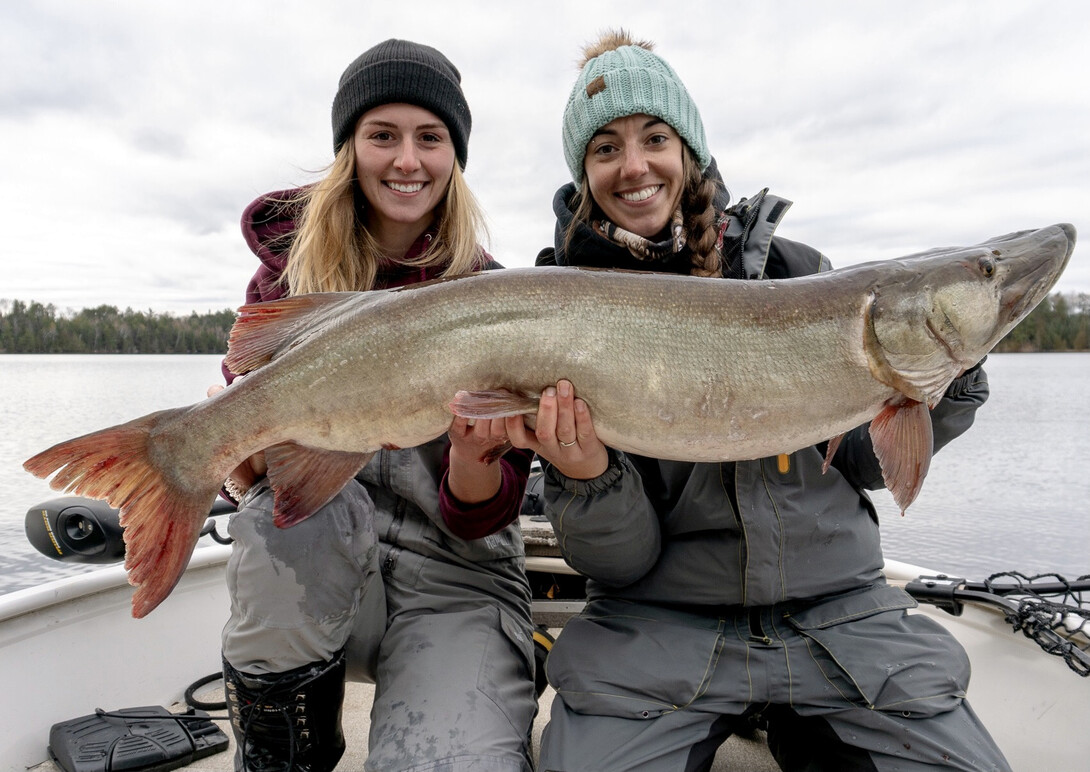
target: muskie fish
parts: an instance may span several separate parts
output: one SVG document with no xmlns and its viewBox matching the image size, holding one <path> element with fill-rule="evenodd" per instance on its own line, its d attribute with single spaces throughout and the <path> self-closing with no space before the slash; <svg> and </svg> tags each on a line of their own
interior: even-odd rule
<svg viewBox="0 0 1090 772">
<path fill-rule="evenodd" d="M 41 478 L 56 472 L 51 487 L 105 500 L 121 510 L 135 618 L 148 614 L 168 595 L 183 573 L 222 481 L 244 458 L 266 449 L 277 524 L 286 527 L 309 516 L 337 493 L 380 447 L 412 447 L 445 433 L 455 412 L 476 418 L 533 412 L 541 389 L 566 377 L 589 404 L 601 441 L 620 450 L 667 459 L 711 462 L 759 458 L 794 452 L 868 423 L 887 484 L 903 511 L 918 493 L 933 449 L 928 408 L 937 402 L 953 379 L 977 362 L 1050 291 L 1071 256 L 1076 236 L 1072 225 L 1063 224 L 1001 237 L 977 246 L 945 249 L 788 280 L 730 281 L 668 275 L 555 268 L 509 269 L 383 291 L 315 294 L 242 307 L 231 334 L 226 362 L 233 372 L 250 374 L 213 397 L 60 443 L 26 461 L 25 469 Z"/>
</svg>

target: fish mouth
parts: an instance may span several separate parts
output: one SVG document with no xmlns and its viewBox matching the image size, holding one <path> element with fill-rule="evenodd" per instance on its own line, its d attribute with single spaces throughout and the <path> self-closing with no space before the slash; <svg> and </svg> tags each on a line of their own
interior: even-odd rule
<svg viewBox="0 0 1090 772">
<path fill-rule="evenodd" d="M 1026 234 L 1013 234 L 1009 237 L 995 240 L 999 257 L 998 261 L 1004 274 L 1000 302 L 1007 324 L 1014 326 L 1018 322 L 1043 300 L 1056 283 L 1066 267 L 1073 252 L 1076 239 L 1075 227 L 1064 222 L 1042 231 L 1047 231 L 1045 242 Z"/>
</svg>

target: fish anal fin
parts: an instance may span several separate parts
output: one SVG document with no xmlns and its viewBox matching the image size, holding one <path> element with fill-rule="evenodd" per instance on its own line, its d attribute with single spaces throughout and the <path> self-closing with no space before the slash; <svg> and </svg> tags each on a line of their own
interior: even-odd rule
<svg viewBox="0 0 1090 772">
<path fill-rule="evenodd" d="M 826 473 L 844 436 L 843 432 L 829 440 L 827 449 L 822 467 L 822 474 Z"/>
<path fill-rule="evenodd" d="M 225 363 L 232 373 L 243 374 L 267 364 L 297 341 L 323 326 L 329 315 L 322 312 L 340 305 L 357 293 L 330 292 L 299 295 L 272 301 L 244 305 L 238 309 L 238 315 L 231 329 Z"/>
<path fill-rule="evenodd" d="M 500 389 L 475 391 L 458 391 L 449 404 L 450 411 L 458 416 L 475 419 L 490 419 L 529 414 L 536 414 L 538 409 L 538 397 Z"/>
<path fill-rule="evenodd" d="M 286 528 L 305 520 L 332 499 L 372 457 L 373 453 L 358 453 L 315 449 L 291 442 L 286 442 L 265 449 L 269 483 L 275 492 L 274 521 L 277 527 Z"/>
<path fill-rule="evenodd" d="M 136 587 L 132 602 L 132 615 L 137 618 L 144 617 L 163 601 L 181 578 L 218 491 L 219 482 L 190 481 L 189 485 L 183 485 L 154 464 L 149 454 L 149 436 L 161 423 L 172 419 L 188 408 L 179 408 L 150 414 L 139 419 L 60 443 L 26 461 L 23 468 L 40 478 L 56 472 L 50 484 L 55 489 L 104 500 L 119 509 L 126 549 L 125 566 L 130 584 Z"/>
<path fill-rule="evenodd" d="M 926 404 L 906 399 L 896 403 L 889 404 L 871 421 L 869 429 L 875 453 L 878 459 L 886 486 L 903 514 L 918 495 L 928 471 L 933 451 L 933 432 L 930 414 Z"/>
</svg>

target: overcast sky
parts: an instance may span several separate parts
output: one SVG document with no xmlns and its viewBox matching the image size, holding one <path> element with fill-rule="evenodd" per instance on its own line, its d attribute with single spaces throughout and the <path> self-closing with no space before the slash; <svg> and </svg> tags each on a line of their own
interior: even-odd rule
<svg viewBox="0 0 1090 772">
<path fill-rule="evenodd" d="M 0 4 L 0 299 L 38 300 L 66 310 L 102 304 L 179 313 L 237 307 L 257 262 L 244 246 L 237 223 L 245 205 L 264 192 L 309 182 L 332 159 L 330 107 L 342 69 L 364 49 L 393 36 L 437 46 L 459 67 L 473 116 L 467 177 L 489 215 L 492 253 L 507 266 L 531 265 L 538 250 L 552 241 L 551 196 L 569 177 L 561 152 L 560 119 L 583 45 L 605 27 L 623 25 L 638 37 L 650 38 L 687 84 L 704 117 L 710 147 L 735 198 L 766 188 L 795 202 L 778 233 L 819 247 L 839 267 L 935 247 L 976 243 L 995 235 L 1070 220 L 1090 238 L 1090 4 L 1077 0 L 1044 3 L 1001 0 L 685 2 L 681 0 L 498 2 L 231 0 L 9 2 Z M 1090 255 L 1079 246 L 1058 289 L 1090 294 Z"/>
</svg>

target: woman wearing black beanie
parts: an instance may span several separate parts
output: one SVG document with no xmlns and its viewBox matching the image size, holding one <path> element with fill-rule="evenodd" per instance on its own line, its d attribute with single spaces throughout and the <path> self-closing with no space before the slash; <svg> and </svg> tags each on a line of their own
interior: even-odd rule
<svg viewBox="0 0 1090 772">
<path fill-rule="evenodd" d="M 233 471 L 224 487 L 240 507 L 229 524 L 235 547 L 226 572 L 233 605 L 222 639 L 227 702 L 237 745 L 235 770 L 333 770 L 346 747 L 339 720 L 346 677 L 376 684 L 366 769 L 529 770 L 529 729 L 536 709 L 529 586 L 523 569 L 523 542 L 516 522 L 532 455 L 515 450 L 490 463 L 480 460 L 507 439 L 503 421 L 453 421 L 448 433 L 414 448 L 380 450 L 317 514 L 286 530 L 272 525 L 273 493 L 266 479 L 263 453 Z M 463 177 L 472 120 L 456 68 L 434 47 L 390 39 L 366 51 L 343 72 L 332 108 L 334 159 L 326 176 L 311 186 L 262 196 L 246 209 L 242 222 L 245 239 L 261 263 L 247 290 L 247 303 L 312 292 L 373 290 L 500 267 L 478 244 L 484 218 Z"/>
</svg>

